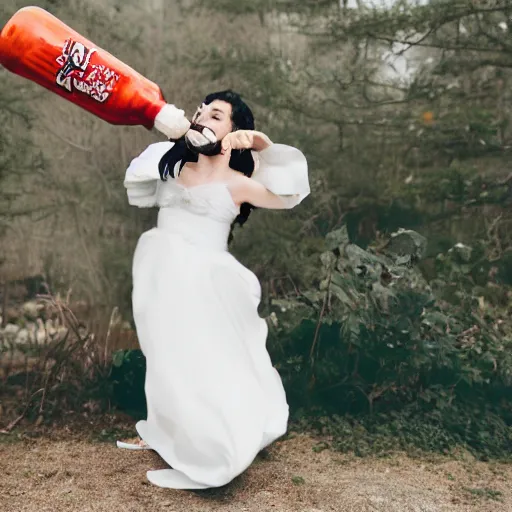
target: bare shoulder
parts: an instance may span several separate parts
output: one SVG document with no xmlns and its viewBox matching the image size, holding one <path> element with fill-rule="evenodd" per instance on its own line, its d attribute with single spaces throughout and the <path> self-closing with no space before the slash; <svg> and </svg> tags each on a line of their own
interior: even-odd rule
<svg viewBox="0 0 512 512">
<path fill-rule="evenodd" d="M 256 183 L 255 181 L 239 172 L 234 171 L 227 181 L 227 185 L 230 192 L 235 203 L 240 204 L 246 202 L 248 193 L 250 194 L 250 191 Z"/>
<path fill-rule="evenodd" d="M 248 187 L 252 187 L 255 181 L 239 172 L 236 171 L 229 175 L 226 181 L 229 189 L 233 192 L 239 191 L 245 189 Z"/>
<path fill-rule="evenodd" d="M 237 187 L 246 185 L 253 181 L 252 179 L 246 176 L 240 172 L 234 171 L 227 176 L 227 185 Z"/>
</svg>

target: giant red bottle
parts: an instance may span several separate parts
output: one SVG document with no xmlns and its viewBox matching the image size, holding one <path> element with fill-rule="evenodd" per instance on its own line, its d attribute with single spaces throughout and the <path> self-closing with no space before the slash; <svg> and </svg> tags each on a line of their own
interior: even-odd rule
<svg viewBox="0 0 512 512">
<path fill-rule="evenodd" d="M 155 84 L 124 63 L 82 36 L 45 10 L 37 7 L 29 6 L 17 11 L 0 32 L 0 64 L 10 71 L 33 81 L 110 123 L 122 125 L 141 125 L 149 129 L 154 127 L 172 139 L 179 139 L 191 126 L 183 111 L 165 102 L 161 89 Z"/>
</svg>

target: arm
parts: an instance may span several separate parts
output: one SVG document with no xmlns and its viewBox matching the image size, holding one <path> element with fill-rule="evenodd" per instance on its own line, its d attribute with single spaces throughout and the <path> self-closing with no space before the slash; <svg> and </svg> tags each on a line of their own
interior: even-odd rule
<svg viewBox="0 0 512 512">
<path fill-rule="evenodd" d="M 233 149 L 241 149 L 252 150 L 256 166 L 251 181 L 263 186 L 266 191 L 256 185 L 245 184 L 245 185 L 238 184 L 231 190 L 235 202 L 247 202 L 263 208 L 292 208 L 297 205 L 310 194 L 307 160 L 301 151 L 293 147 L 282 144 L 274 144 L 266 135 L 261 132 L 246 130 L 241 130 L 228 134 L 222 141 L 223 151 L 229 151 Z"/>
<path fill-rule="evenodd" d="M 286 209 L 291 208 L 290 201 L 295 202 L 298 198 L 293 195 L 282 196 L 274 194 L 262 184 L 254 180 L 241 175 L 240 178 L 229 184 L 229 189 L 235 203 L 240 204 L 246 202 L 260 208 L 273 209 Z"/>
<path fill-rule="evenodd" d="M 252 176 L 252 180 L 262 185 L 269 191 L 281 198 L 283 204 L 283 208 L 292 208 L 297 205 L 310 194 L 310 190 L 307 161 L 303 153 L 294 147 L 275 143 L 254 154 L 254 158 L 259 162 Z"/>
<path fill-rule="evenodd" d="M 174 145 L 170 142 L 159 142 L 161 143 L 152 144 L 137 157 L 132 160 L 125 174 L 124 185 L 127 191 L 129 205 L 141 207 L 152 207 L 157 206 L 157 194 L 160 177 L 158 169 L 158 164 L 163 155 Z"/>
</svg>

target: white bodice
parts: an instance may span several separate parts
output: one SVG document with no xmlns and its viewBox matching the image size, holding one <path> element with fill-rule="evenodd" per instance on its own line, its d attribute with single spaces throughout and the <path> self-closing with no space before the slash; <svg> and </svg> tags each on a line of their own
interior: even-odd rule
<svg viewBox="0 0 512 512">
<path fill-rule="evenodd" d="M 159 207 L 158 228 L 179 235 L 191 243 L 207 248 L 225 250 L 231 224 L 239 213 L 239 209 L 234 202 L 226 184 L 217 182 L 189 187 L 185 187 L 170 177 L 164 182 L 159 179 L 158 164 L 161 158 L 172 146 L 172 142 L 159 142 L 151 145 L 131 162 L 126 172 L 124 183 L 130 204 L 139 207 Z M 306 158 L 297 148 L 280 144 L 274 144 L 262 151 L 253 154 L 256 164 L 252 179 L 261 183 L 273 193 L 281 197 L 285 208 L 292 208 L 300 203 L 310 192 L 307 163 Z M 175 175 L 178 175 L 179 161 L 175 168 Z"/>
<path fill-rule="evenodd" d="M 213 250 L 227 250 L 227 242 L 231 224 L 238 214 L 239 209 L 233 200 L 226 184 L 221 182 L 216 182 L 190 187 L 185 187 L 170 178 L 160 185 L 157 195 L 157 202 L 160 207 L 158 218 L 157 227 L 169 233 L 178 235 L 189 243 Z"/>
</svg>

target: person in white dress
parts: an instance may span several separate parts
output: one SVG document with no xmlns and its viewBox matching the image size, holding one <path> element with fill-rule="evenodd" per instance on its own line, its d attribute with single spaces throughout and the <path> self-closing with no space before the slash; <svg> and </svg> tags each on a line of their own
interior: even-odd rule
<svg viewBox="0 0 512 512">
<path fill-rule="evenodd" d="M 233 221 L 243 223 L 252 207 L 275 209 L 293 208 L 310 193 L 306 158 L 297 148 L 273 143 L 263 133 L 255 131 L 252 112 L 236 93 L 225 91 L 208 96 L 194 117 L 192 128 L 184 140 L 152 144 L 128 166 L 124 181 L 130 205 L 159 208 L 157 226 L 140 236 L 133 260 L 133 316 L 141 349 L 146 359 L 145 391 L 147 403 L 147 419 L 135 425 L 142 442 L 134 444 L 118 443 L 121 448 L 154 449 L 171 468 L 146 472 L 149 481 L 158 486 L 177 489 L 203 489 L 223 486 L 246 470 L 260 451 L 286 433 L 289 412 L 283 385 L 266 349 L 267 324 L 258 314 L 261 290 L 257 277 L 228 253 L 228 239 Z M 207 136 L 213 144 L 202 144 Z"/>
</svg>

